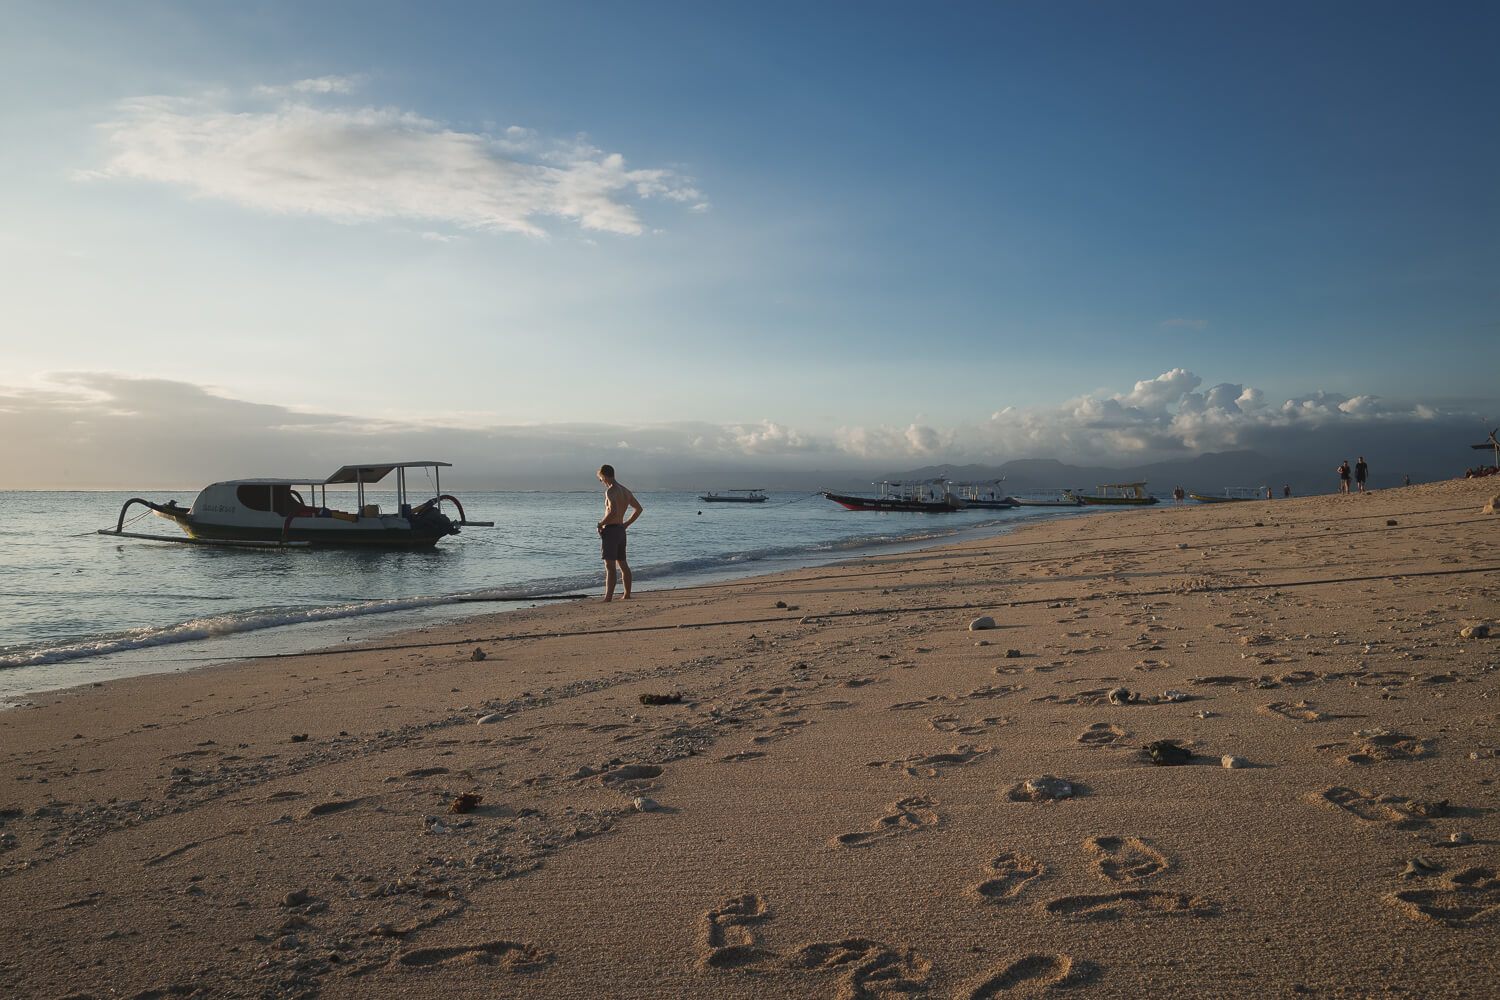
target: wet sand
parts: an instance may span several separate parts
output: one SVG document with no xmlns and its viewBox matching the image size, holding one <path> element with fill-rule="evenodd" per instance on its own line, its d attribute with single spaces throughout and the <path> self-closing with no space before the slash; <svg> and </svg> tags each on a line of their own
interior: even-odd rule
<svg viewBox="0 0 1500 1000">
<path fill-rule="evenodd" d="M 1500 640 L 1460 634 L 1500 616 L 1500 516 L 1480 513 L 1495 484 L 1461 481 L 1360 495 L 1097 514 L 946 548 L 602 603 L 560 605 L 458 623 L 363 647 L 137 678 L 39 697 L 35 706 L 0 714 L 1 994 L 30 997 L 891 996 L 1276 997 L 1487 996 L 1500 976 Z M 449 811 L 464 792 L 482 797 L 470 812 Z"/>
</svg>

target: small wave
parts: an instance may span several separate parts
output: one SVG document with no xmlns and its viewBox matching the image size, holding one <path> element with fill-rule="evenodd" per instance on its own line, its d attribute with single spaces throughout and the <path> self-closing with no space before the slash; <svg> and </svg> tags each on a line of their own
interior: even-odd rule
<svg viewBox="0 0 1500 1000">
<path fill-rule="evenodd" d="M 0 655 L 0 669 L 50 664 L 132 650 L 220 637 L 233 634 L 292 625 L 400 611 L 456 603 L 456 596 L 438 596 L 372 601 L 315 608 L 261 610 L 196 619 L 160 628 L 139 629 L 89 640 L 54 645 Z"/>
</svg>

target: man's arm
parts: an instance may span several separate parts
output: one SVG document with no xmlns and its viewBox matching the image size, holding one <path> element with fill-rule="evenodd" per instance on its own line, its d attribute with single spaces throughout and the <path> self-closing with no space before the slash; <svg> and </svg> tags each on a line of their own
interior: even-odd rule
<svg viewBox="0 0 1500 1000">
<path fill-rule="evenodd" d="M 624 523 L 626 527 L 632 525 L 641 515 L 644 509 L 633 493 L 628 496 L 628 507 L 634 510 L 630 517 Z"/>
</svg>

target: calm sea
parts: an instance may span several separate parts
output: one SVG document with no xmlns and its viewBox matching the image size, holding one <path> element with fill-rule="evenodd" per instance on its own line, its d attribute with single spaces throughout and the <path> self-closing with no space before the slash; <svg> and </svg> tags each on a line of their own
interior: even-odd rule
<svg viewBox="0 0 1500 1000">
<path fill-rule="evenodd" d="M 0 699 L 124 675 L 175 670 L 254 653 L 304 649 L 506 608 L 508 604 L 458 603 L 460 596 L 567 593 L 602 589 L 596 523 L 602 506 L 599 493 L 487 492 L 462 495 L 470 519 L 495 521 L 495 528 L 469 528 L 425 552 L 376 552 L 308 549 L 244 550 L 102 537 L 94 529 L 113 526 L 120 507 L 134 492 L 0 492 Z M 963 536 L 990 534 L 1039 517 L 1078 516 L 1073 510 L 968 511 L 944 515 L 855 513 L 813 495 L 775 494 L 763 505 L 704 504 L 690 493 L 641 493 L 647 514 L 630 531 L 630 556 L 639 589 L 650 589 L 827 562 L 872 550 L 940 543 Z M 149 514 L 126 529 L 161 535 L 181 534 L 173 523 Z M 147 491 L 139 495 L 191 505 L 195 494 Z M 393 508 L 395 497 L 372 492 L 368 500 Z"/>
</svg>

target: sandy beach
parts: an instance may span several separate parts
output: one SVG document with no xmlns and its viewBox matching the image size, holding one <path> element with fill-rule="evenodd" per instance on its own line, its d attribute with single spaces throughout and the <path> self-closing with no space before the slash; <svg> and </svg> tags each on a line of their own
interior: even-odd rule
<svg viewBox="0 0 1500 1000">
<path fill-rule="evenodd" d="M 1359 495 L 1096 514 L 939 549 L 710 586 L 530 609 L 311 655 L 252 661 L 38 696 L 34 707 L 0 713 L 1 994 L 18 997 L 818 997 L 1075 995 L 1090 997 L 1493 997 L 1500 967 L 1500 638 L 1462 633 L 1500 616 L 1500 516 L 1480 513 L 1495 483 L 1457 481 Z"/>
</svg>

